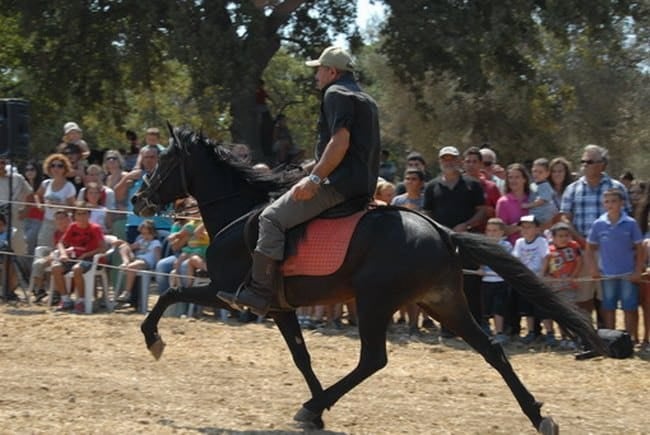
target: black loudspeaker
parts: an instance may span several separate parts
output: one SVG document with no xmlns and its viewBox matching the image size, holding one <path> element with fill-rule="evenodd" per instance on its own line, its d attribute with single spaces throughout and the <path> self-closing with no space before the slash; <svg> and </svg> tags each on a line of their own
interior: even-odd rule
<svg viewBox="0 0 650 435">
<path fill-rule="evenodd" d="M 30 139 L 29 130 L 29 102 L 18 99 L 0 99 L 0 155 L 10 154 L 12 158 L 27 158 L 29 154 L 29 143 Z"/>
</svg>

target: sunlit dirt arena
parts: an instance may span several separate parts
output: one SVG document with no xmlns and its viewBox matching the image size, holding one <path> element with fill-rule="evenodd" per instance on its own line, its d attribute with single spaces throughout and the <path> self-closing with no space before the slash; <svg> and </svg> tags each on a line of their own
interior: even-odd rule
<svg viewBox="0 0 650 435">
<path fill-rule="evenodd" d="M 0 306 L 0 433 L 138 433 L 277 434 L 302 432 L 291 424 L 293 415 L 309 397 L 307 389 L 276 328 L 269 322 L 262 324 L 225 323 L 209 319 L 162 318 L 159 330 L 168 345 L 160 361 L 155 361 L 146 349 L 138 327 L 143 316 L 134 314 L 57 315 L 39 306 Z M 380 434 L 498 434 L 535 433 L 503 381 L 479 356 L 456 340 L 439 345 L 436 333 L 427 333 L 417 340 L 409 339 L 405 329 L 394 327 L 388 341 L 389 365 L 352 391 L 323 415 L 327 430 L 313 433 Z M 650 434 L 649 394 L 650 388 L 650 362 L 637 356 L 627 360 L 601 359 L 575 361 L 571 354 L 527 349 L 510 345 L 507 349 L 513 366 L 531 392 L 544 403 L 543 414 L 552 416 L 565 434 Z M 354 328 L 305 332 L 316 371 L 324 385 L 330 385 L 356 366 L 359 344 Z"/>
</svg>

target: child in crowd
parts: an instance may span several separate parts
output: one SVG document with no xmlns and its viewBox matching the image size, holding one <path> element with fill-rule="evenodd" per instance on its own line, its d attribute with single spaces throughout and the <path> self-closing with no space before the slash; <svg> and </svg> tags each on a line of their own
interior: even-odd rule
<svg viewBox="0 0 650 435">
<path fill-rule="evenodd" d="M 508 284 L 495 272 L 487 266 L 482 266 L 480 272 L 482 275 L 482 291 L 484 314 L 487 323 L 492 316 L 494 323 L 495 332 L 494 343 L 504 344 L 508 341 L 508 337 L 503 333 L 504 329 L 504 315 L 505 307 L 510 291 Z M 489 238 L 495 241 L 509 253 L 512 249 L 512 245 L 505 239 L 505 224 L 501 218 L 490 218 L 487 222 L 485 230 L 485 235 Z"/>
<path fill-rule="evenodd" d="M 549 252 L 548 243 L 546 239 L 540 235 L 539 223 L 533 215 L 527 215 L 521 217 L 519 221 L 520 230 L 522 235 L 515 243 L 512 254 L 516 257 L 534 273 L 541 276 L 543 271 L 542 267 L 545 259 Z M 523 339 L 524 344 L 530 344 L 536 339 L 535 328 L 535 321 L 536 307 L 524 300 L 520 300 L 521 305 L 520 308 L 521 314 L 526 316 L 528 334 Z M 546 331 L 546 344 L 552 347 L 557 345 L 554 335 L 553 328 L 551 319 L 544 319 L 542 322 Z"/>
<path fill-rule="evenodd" d="M 138 230 L 140 234 L 131 245 L 123 241 L 119 244 L 119 250 L 122 261 L 120 268 L 126 272 L 126 281 L 124 290 L 117 299 L 119 302 L 129 302 L 131 299 L 131 293 L 138 270 L 153 270 L 160 259 L 162 250 L 162 246 L 160 242 L 156 237 L 156 229 L 153 220 L 145 220 L 139 225 Z"/>
<path fill-rule="evenodd" d="M 57 246 L 58 252 L 58 258 L 53 263 L 51 272 L 53 277 L 55 289 L 62 299 L 57 310 L 68 310 L 74 308 L 76 312 L 80 313 L 84 312 L 84 285 L 83 274 L 89 270 L 92 265 L 93 256 L 105 250 L 104 236 L 100 227 L 96 224 L 90 222 L 86 203 L 82 201 L 75 201 L 74 221 L 68 227 L 66 231 L 61 237 Z M 78 297 L 73 305 L 65 285 L 64 273 L 73 270 L 73 282 Z"/>
<path fill-rule="evenodd" d="M 47 292 L 45 289 L 45 274 L 46 268 L 52 264 L 53 259 L 58 258 L 58 250 L 51 250 L 44 245 L 35 249 L 35 258 L 32 264 L 32 270 L 31 274 L 33 293 L 37 303 L 47 296 Z M 52 245 L 57 246 L 61 238 L 67 229 L 71 222 L 68 212 L 64 209 L 56 209 L 54 213 L 55 229 L 53 237 Z M 52 302 L 55 304 L 59 302 L 56 298 Z"/>
<path fill-rule="evenodd" d="M 102 196 L 102 186 L 95 182 L 90 182 L 86 184 L 84 194 L 85 198 L 84 199 L 92 209 L 90 212 L 90 221 L 100 226 L 105 234 L 110 228 L 110 224 L 108 210 L 101 200 Z"/>
<path fill-rule="evenodd" d="M 548 228 L 553 218 L 558 212 L 557 208 L 553 200 L 554 191 L 549 181 L 550 171 L 549 161 L 545 158 L 538 158 L 533 163 L 531 172 L 534 181 L 533 185 L 534 201 L 522 204 L 522 208 L 527 209 L 537 220 L 543 228 Z"/>
<path fill-rule="evenodd" d="M 543 268 L 544 275 L 553 279 L 550 283 L 550 287 L 569 303 L 576 304 L 577 288 L 577 283 L 573 280 L 580 276 L 582 265 L 582 260 L 579 244 L 571 238 L 571 230 L 568 224 L 560 222 L 551 227 L 552 241 L 549 247 L 549 253 L 545 258 Z M 575 344 L 569 338 L 565 331 L 561 329 L 562 339 L 560 343 L 560 348 L 565 349 L 575 349 Z"/>
<path fill-rule="evenodd" d="M 587 239 L 586 259 L 594 278 L 599 279 L 603 276 L 602 287 L 603 295 L 601 309 L 605 328 L 615 329 L 615 311 L 620 300 L 624 313 L 625 328 L 635 341 L 638 339 L 638 318 L 639 290 L 637 284 L 645 270 L 643 241 L 643 237 L 636 221 L 623 210 L 625 199 L 624 194 L 618 189 L 608 189 L 603 195 L 603 205 L 606 212 L 593 223 Z M 600 261 L 597 265 L 595 253 L 598 249 L 600 253 Z"/>
<path fill-rule="evenodd" d="M 172 286 L 177 286 L 185 284 L 190 286 L 190 283 L 185 283 L 177 276 L 180 272 L 182 263 L 187 263 L 187 276 L 193 276 L 198 269 L 206 270 L 205 255 L 210 242 L 208 233 L 203 223 L 199 220 L 191 220 L 186 223 L 181 230 L 181 232 L 186 232 L 191 234 L 186 245 L 181 248 L 181 252 L 175 263 L 170 280 Z"/>
</svg>

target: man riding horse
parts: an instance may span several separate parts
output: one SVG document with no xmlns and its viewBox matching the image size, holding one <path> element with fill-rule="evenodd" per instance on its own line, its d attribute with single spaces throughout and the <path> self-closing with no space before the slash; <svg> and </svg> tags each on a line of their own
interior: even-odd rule
<svg viewBox="0 0 650 435">
<path fill-rule="evenodd" d="M 364 196 L 370 199 L 374 192 L 378 175 L 380 148 L 380 138 L 377 107 L 374 99 L 360 89 L 353 76 L 354 66 L 351 56 L 341 48 L 332 46 L 324 50 L 318 59 L 307 61 L 305 65 L 316 68 L 315 78 L 317 87 L 323 92 L 318 126 L 319 138 L 316 148 L 316 163 L 309 176 L 302 179 L 290 190 L 276 200 L 261 213 L 259 220 L 259 235 L 253 257 L 251 279 L 235 293 L 220 292 L 216 295 L 234 308 L 248 307 L 257 315 L 266 315 L 275 295 L 279 266 L 284 256 L 285 231 L 309 220 L 327 210 L 352 198 Z"/>
</svg>

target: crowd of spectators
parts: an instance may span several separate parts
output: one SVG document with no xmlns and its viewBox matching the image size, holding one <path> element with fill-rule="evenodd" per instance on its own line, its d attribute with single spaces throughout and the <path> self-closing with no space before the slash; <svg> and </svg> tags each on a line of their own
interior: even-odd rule
<svg viewBox="0 0 650 435">
<path fill-rule="evenodd" d="M 409 153 L 401 182 L 397 182 L 397 166 L 384 151 L 375 198 L 376 205 L 396 205 L 419 210 L 455 231 L 481 232 L 492 238 L 546 280 L 553 289 L 591 315 L 600 327 L 627 329 L 643 351 L 650 351 L 648 336 L 650 329 L 649 227 L 650 185 L 626 171 L 616 180 L 606 173 L 609 157 L 607 149 L 594 145 L 585 146 L 575 174 L 570 161 L 562 156 L 536 158 L 531 164 L 514 163 L 500 167 L 495 150 L 486 145 L 461 151 L 453 145 L 441 148 L 438 155 L 438 168 L 428 167 L 421 153 Z M 48 287 L 47 271 L 52 273 L 57 309 L 82 311 L 84 290 L 82 276 L 96 252 L 112 252 L 126 279 L 117 291 L 124 306 L 135 306 L 133 287 L 139 270 L 153 271 L 160 293 L 172 286 L 190 284 L 180 278 L 205 271 L 205 253 L 209 240 L 192 197 L 176 205 L 188 218 L 174 221 L 163 215 L 147 220 L 134 215 L 129 199 L 139 188 L 145 175 L 155 170 L 159 154 L 165 149 L 158 128 L 146 128 L 142 144 L 134 131 L 128 131 L 125 150 L 110 149 L 100 153 L 84 141 L 81 128 L 74 121 L 64 124 L 62 142 L 41 162 L 30 160 L 21 168 L 13 168 L 7 159 L 0 157 L 0 198 L 9 198 L 5 180 L 13 176 L 12 200 L 22 205 L 12 206 L 13 251 L 29 259 L 25 268 L 30 272 L 35 301 L 44 300 Z M 547 313 L 539 313 L 487 267 L 477 264 L 464 264 L 465 295 L 475 320 L 501 344 L 517 339 L 527 344 L 542 340 L 547 346 L 573 348 L 576 344 L 562 331 L 554 329 Z M 301 324 L 308 328 L 324 321 L 341 328 L 341 305 L 299 310 Z M 418 334 L 422 328 L 436 328 L 430 318 L 422 317 L 415 305 L 402 308 L 395 319 L 405 323 L 407 316 L 411 333 Z M 249 148 L 238 143 L 231 151 L 244 161 L 253 164 Z M 624 311 L 624 325 L 616 325 L 615 311 L 620 308 Z M 639 336 L 639 307 L 644 311 L 643 336 Z M 348 323 L 355 323 L 353 303 L 347 307 Z M 72 270 L 72 288 L 67 288 L 63 275 Z M 441 337 L 453 337 L 453 332 L 440 325 Z M 6 220 L 3 207 L 0 228 Z M 14 280 L 8 293 L 13 297 Z M 282 152 L 294 151 L 286 145 Z"/>
</svg>

